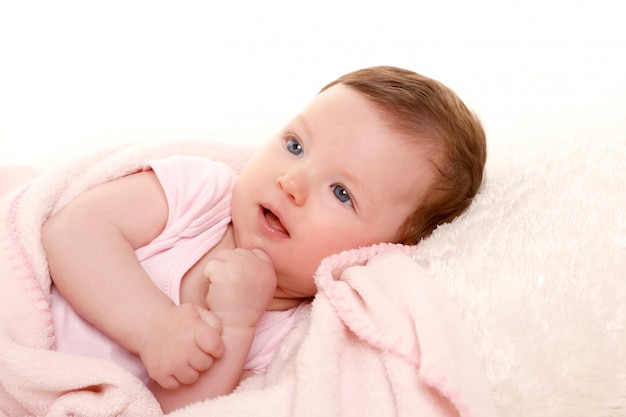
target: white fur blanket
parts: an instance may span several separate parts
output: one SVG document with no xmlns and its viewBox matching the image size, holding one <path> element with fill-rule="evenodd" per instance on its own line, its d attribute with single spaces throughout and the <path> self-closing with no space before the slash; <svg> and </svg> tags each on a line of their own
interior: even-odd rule
<svg viewBox="0 0 626 417">
<path fill-rule="evenodd" d="M 231 395 L 190 405 L 170 414 L 177 416 L 442 416 L 489 417 L 495 415 L 487 383 L 455 309 L 424 270 L 412 258 L 411 248 L 394 245 L 380 245 L 335 255 L 323 261 L 315 277 L 319 291 L 311 308 L 284 342 L 267 373 L 249 379 Z M 10 416 L 162 416 L 158 404 L 143 384 L 111 361 L 70 355 L 54 351 L 54 330 L 48 304 L 50 283 L 45 256 L 40 243 L 40 231 L 44 218 L 90 187 L 137 170 L 148 160 L 175 153 L 205 155 L 228 162 L 238 171 L 253 149 L 195 142 L 178 144 L 140 145 L 84 158 L 67 168 L 41 176 L 5 196 L 0 207 L 0 381 L 0 414 Z"/>
<path fill-rule="evenodd" d="M 486 182 L 467 213 L 452 223 L 444 225 L 419 245 L 415 257 L 458 306 L 483 361 L 499 414 L 510 417 L 626 417 L 626 109 L 607 108 L 601 114 L 553 121 L 513 132 L 508 139 L 490 144 Z"/>
</svg>

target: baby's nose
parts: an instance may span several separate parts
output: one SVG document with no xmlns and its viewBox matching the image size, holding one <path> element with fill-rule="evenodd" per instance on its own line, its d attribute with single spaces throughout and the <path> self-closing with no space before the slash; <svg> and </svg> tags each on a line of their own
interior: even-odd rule
<svg viewBox="0 0 626 417">
<path fill-rule="evenodd" d="M 304 174 L 299 172 L 291 172 L 286 174 L 282 175 L 277 178 L 277 183 L 280 189 L 287 194 L 288 197 L 298 206 L 302 205 L 306 202 L 307 196 L 307 192 L 306 179 Z"/>
</svg>

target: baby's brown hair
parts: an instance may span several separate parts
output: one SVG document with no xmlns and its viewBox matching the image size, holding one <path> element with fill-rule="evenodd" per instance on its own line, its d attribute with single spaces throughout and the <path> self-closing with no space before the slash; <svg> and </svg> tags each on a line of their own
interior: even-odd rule
<svg viewBox="0 0 626 417">
<path fill-rule="evenodd" d="M 451 221 L 466 210 L 481 186 L 486 158 L 486 140 L 484 130 L 477 116 L 471 112 L 453 91 L 439 82 L 406 69 L 386 66 L 380 66 L 358 70 L 342 76 L 324 87 L 323 91 L 339 83 L 353 88 L 365 96 L 389 118 L 390 125 L 412 138 L 431 146 L 436 152 L 432 161 L 438 175 L 429 188 L 423 201 L 405 221 L 399 231 L 399 243 L 415 244 L 428 235 L 440 224 Z"/>
</svg>

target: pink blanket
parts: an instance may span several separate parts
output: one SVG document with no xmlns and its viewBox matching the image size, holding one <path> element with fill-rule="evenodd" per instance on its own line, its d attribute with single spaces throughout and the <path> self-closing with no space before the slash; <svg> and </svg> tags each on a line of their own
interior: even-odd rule
<svg viewBox="0 0 626 417">
<path fill-rule="evenodd" d="M 169 414 L 173 416 L 442 416 L 487 417 L 496 416 L 485 378 L 455 309 L 412 257 L 412 248 L 396 245 L 379 245 L 332 256 L 322 262 L 315 277 L 319 292 L 310 309 L 284 341 L 267 373 L 248 379 L 231 395 L 196 403 Z M 54 330 L 49 309 L 50 280 L 40 240 L 41 225 L 47 216 L 90 187 L 137 170 L 148 160 L 176 153 L 203 155 L 228 162 L 237 172 L 254 149 L 197 142 L 179 142 L 154 145 L 140 144 L 84 158 L 62 170 L 42 175 L 4 196 L 0 207 L 0 415 L 13 416 L 159 416 L 163 413 L 147 388 L 130 374 L 110 361 L 69 355 L 54 351 Z"/>
</svg>

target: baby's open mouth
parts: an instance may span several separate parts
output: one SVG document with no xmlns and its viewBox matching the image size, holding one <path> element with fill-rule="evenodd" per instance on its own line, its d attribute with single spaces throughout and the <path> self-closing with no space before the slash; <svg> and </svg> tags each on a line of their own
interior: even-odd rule
<svg viewBox="0 0 626 417">
<path fill-rule="evenodd" d="M 278 217 L 270 210 L 266 208 L 263 208 L 263 214 L 267 222 L 270 226 L 272 228 L 278 232 L 287 236 L 289 236 L 288 232 L 283 225 Z"/>
</svg>

